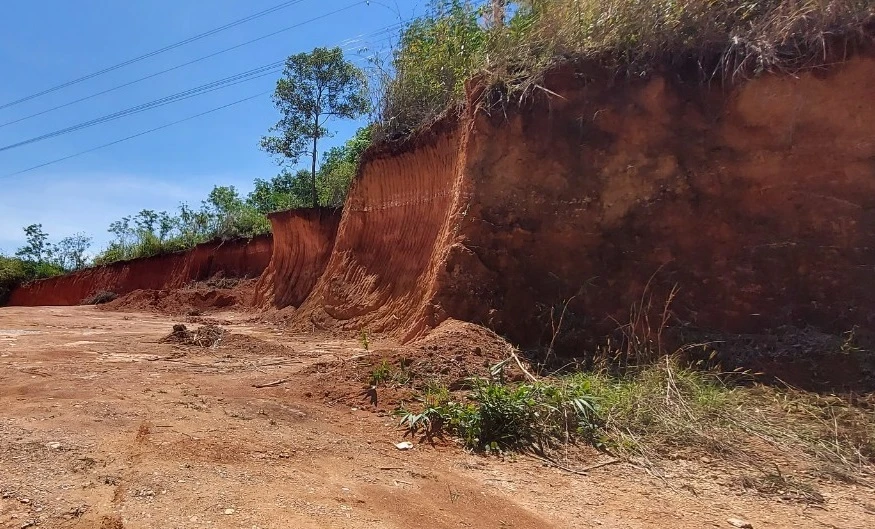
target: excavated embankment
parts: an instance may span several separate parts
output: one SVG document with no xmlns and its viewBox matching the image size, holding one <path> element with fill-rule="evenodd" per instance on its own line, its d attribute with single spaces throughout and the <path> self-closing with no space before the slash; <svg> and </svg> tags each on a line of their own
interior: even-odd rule
<svg viewBox="0 0 875 529">
<path fill-rule="evenodd" d="M 58 305 L 77 305 L 94 293 L 105 290 L 122 296 L 136 290 L 177 289 L 193 281 L 203 280 L 218 274 L 234 278 L 257 277 L 265 270 L 272 254 L 272 236 L 261 236 L 256 238 L 203 243 L 188 251 L 117 263 L 88 269 L 62 276 L 32 282 L 13 290 L 8 304 L 23 306 Z"/>
<path fill-rule="evenodd" d="M 551 73 L 526 104 L 487 114 L 472 103 L 464 116 L 444 119 L 403 146 L 382 145 L 368 151 L 343 211 L 309 210 L 276 214 L 271 219 L 276 235 L 272 259 L 269 239 L 199 248 L 190 253 L 120 264 L 28 285 L 13 293 L 12 304 L 73 304 L 100 288 L 121 293 L 139 288 L 171 288 L 220 270 L 228 276 L 262 274 L 254 301 L 261 307 L 297 307 L 290 322 L 300 327 L 389 333 L 404 341 L 420 337 L 449 318 L 482 324 L 528 347 L 554 343 L 571 352 L 629 322 L 633 306 L 651 303 L 652 326 L 662 317 L 664 301 L 675 286 L 679 288 L 667 314 L 674 328 L 740 335 L 757 344 L 756 333 L 784 328 L 779 341 L 794 355 L 793 329 L 803 329 L 816 349 L 825 343 L 815 333 L 872 335 L 875 321 L 875 58 L 860 56 L 830 69 L 791 76 L 767 75 L 735 85 L 706 85 L 675 74 L 628 80 L 587 65 L 566 66 Z"/>
<path fill-rule="evenodd" d="M 580 67 L 554 71 L 544 83 L 554 96 L 541 92 L 524 108 L 443 121 L 402 149 L 380 148 L 370 151 L 346 205 L 326 270 L 295 316 L 302 325 L 386 331 L 407 339 L 420 335 L 449 317 L 484 324 L 524 345 L 547 344 L 567 300 L 562 335 L 579 339 L 578 329 L 592 336 L 618 328 L 646 291 L 652 293 L 657 313 L 673 285 L 680 289 L 671 306 L 672 323 L 731 333 L 755 332 L 786 325 L 815 328 L 832 333 L 875 327 L 875 192 L 875 59 L 860 56 L 828 71 L 790 76 L 767 75 L 731 87 L 682 81 L 677 75 L 618 81 L 596 69 Z"/>
<path fill-rule="evenodd" d="M 268 265 L 256 284 L 254 303 L 257 307 L 266 308 L 270 307 L 281 308 L 299 306 L 309 294 L 317 280 L 323 273 L 333 247 L 340 216 L 340 210 L 325 208 L 283 211 L 269 215 L 274 239 L 274 250 Z"/>
</svg>

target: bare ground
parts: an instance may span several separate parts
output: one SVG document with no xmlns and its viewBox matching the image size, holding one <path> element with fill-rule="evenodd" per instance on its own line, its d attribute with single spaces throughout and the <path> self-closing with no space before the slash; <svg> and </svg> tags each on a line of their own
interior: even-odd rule
<svg viewBox="0 0 875 529">
<path fill-rule="evenodd" d="M 366 352 L 354 341 L 299 335 L 231 313 L 213 314 L 228 330 L 216 348 L 184 347 L 160 341 L 177 321 L 161 315 L 102 311 L 90 307 L 0 308 L 0 527 L 121 528 L 221 527 L 236 528 L 378 528 L 504 528 L 585 527 L 624 528 L 667 527 L 731 527 L 728 518 L 748 520 L 754 527 L 869 528 L 875 526 L 875 493 L 863 487 L 833 482 L 817 484 L 825 503 L 810 505 L 741 489 L 735 469 L 718 461 L 678 460 L 668 463 L 668 477 L 663 480 L 627 464 L 608 465 L 579 475 L 550 467 L 526 455 L 503 458 L 470 455 L 449 443 L 438 446 L 419 444 L 407 452 L 393 446 L 404 438 L 386 406 L 350 405 L 360 388 L 349 385 L 346 398 L 337 398 L 338 385 L 329 386 L 319 374 L 396 346 L 377 342 Z M 593 452 L 589 459 L 575 462 L 578 468 L 600 462 L 605 456 Z M 253 386 L 285 381 L 267 388 Z"/>
</svg>

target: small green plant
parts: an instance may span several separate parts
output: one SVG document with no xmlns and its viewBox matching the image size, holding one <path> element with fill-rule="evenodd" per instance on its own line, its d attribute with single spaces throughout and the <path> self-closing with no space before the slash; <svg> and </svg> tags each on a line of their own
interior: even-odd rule
<svg viewBox="0 0 875 529">
<path fill-rule="evenodd" d="M 367 351 L 369 350 L 369 346 L 370 344 L 368 332 L 364 327 L 360 328 L 359 342 L 363 349 Z"/>
<path fill-rule="evenodd" d="M 428 440 L 441 435 L 446 421 L 453 417 L 457 404 L 451 401 L 451 395 L 446 387 L 438 383 L 432 382 L 426 386 L 423 396 L 418 398 L 422 405 L 422 410 L 416 413 L 402 408 L 396 412 L 401 418 L 400 425 L 405 428 L 412 436 L 422 432 Z"/>
<path fill-rule="evenodd" d="M 372 386 L 381 385 L 392 379 L 392 366 L 387 360 L 383 359 L 371 372 L 369 381 Z"/>
<path fill-rule="evenodd" d="M 399 360 L 398 368 L 394 373 L 392 378 L 394 382 L 400 385 L 406 385 L 412 382 L 414 378 L 414 375 L 411 369 L 411 359 L 403 358 Z"/>
<path fill-rule="evenodd" d="M 496 453 L 508 449 L 532 449 L 544 453 L 554 442 L 566 442 L 583 437 L 590 439 L 594 437 L 598 418 L 596 406 L 585 384 L 571 383 L 561 379 L 528 383 L 509 384 L 504 382 L 503 363 L 492 369 L 490 379 L 476 378 L 472 380 L 473 389 L 464 402 L 453 401 L 446 389 L 427 389 L 419 412 L 413 412 L 403 409 L 399 413 L 402 417 L 401 424 L 414 434 L 422 430 L 428 438 L 445 429 L 460 437 L 467 447 Z"/>
</svg>

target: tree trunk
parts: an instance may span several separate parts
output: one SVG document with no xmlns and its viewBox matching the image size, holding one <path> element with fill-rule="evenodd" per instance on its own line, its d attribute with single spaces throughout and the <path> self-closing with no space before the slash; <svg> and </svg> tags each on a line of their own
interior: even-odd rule
<svg viewBox="0 0 875 529">
<path fill-rule="evenodd" d="M 312 203 L 312 207 L 314 208 L 318 207 L 318 196 L 316 182 L 317 145 L 319 125 L 318 118 L 318 114 L 317 114 L 314 121 L 313 147 L 312 154 L 311 181 Z"/>
<path fill-rule="evenodd" d="M 504 24 L 505 8 L 505 0 L 493 0 L 492 7 L 492 23 L 494 29 L 498 29 L 502 28 Z"/>
</svg>

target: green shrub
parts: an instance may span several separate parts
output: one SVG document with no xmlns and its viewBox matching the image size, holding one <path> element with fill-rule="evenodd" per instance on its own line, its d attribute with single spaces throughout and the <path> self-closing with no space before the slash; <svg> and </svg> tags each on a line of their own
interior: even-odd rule
<svg viewBox="0 0 875 529">
<path fill-rule="evenodd" d="M 464 82 L 477 74 L 489 85 L 501 87 L 508 100 L 518 100 L 527 92 L 537 89 L 544 72 L 557 63 L 570 59 L 588 59 L 622 74 L 636 77 L 667 67 L 696 68 L 704 81 L 717 77 L 727 79 L 770 71 L 791 71 L 828 65 L 873 42 L 872 23 L 875 7 L 871 0 L 737 0 L 715 1 L 677 0 L 519 0 L 511 3 L 506 22 L 486 28 L 483 8 L 462 0 L 433 0 L 429 14 L 410 23 L 403 31 L 388 66 L 380 69 L 378 131 L 381 137 L 407 134 L 464 100 Z"/>
<path fill-rule="evenodd" d="M 454 401 L 446 388 L 430 389 L 421 400 L 423 405 L 419 412 L 411 412 L 402 408 L 399 413 L 402 417 L 401 422 L 411 433 L 424 432 L 427 438 L 446 430 L 460 437 L 468 448 L 490 451 L 531 448 L 543 453 L 553 444 L 581 439 L 592 439 L 598 421 L 595 403 L 585 385 L 559 380 L 544 382 L 507 384 L 495 379 L 489 380 L 473 379 L 473 389 L 464 402 Z"/>
<path fill-rule="evenodd" d="M 62 274 L 65 271 L 59 265 L 51 263 L 39 263 L 0 255 L 0 306 L 6 303 L 11 292 L 18 286 L 32 280 L 50 277 Z"/>
</svg>

